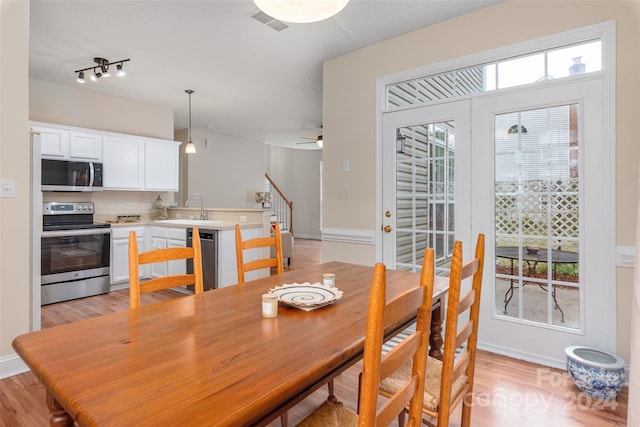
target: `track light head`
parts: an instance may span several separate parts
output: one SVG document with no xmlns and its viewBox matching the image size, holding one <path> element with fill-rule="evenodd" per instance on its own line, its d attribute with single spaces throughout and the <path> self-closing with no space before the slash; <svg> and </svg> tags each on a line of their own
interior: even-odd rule
<svg viewBox="0 0 640 427">
<path fill-rule="evenodd" d="M 76 79 L 77 82 L 80 83 L 85 83 L 84 72 L 85 71 L 81 71 L 78 73 L 78 77 Z"/>
<path fill-rule="evenodd" d="M 116 76 L 118 77 L 122 77 L 126 76 L 126 72 L 123 68 L 123 64 L 122 63 L 118 63 L 117 66 Z"/>
</svg>

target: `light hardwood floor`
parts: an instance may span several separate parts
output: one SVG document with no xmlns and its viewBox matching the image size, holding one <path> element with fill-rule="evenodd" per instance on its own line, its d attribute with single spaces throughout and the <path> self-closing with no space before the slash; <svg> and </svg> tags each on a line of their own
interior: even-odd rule
<svg viewBox="0 0 640 427">
<path fill-rule="evenodd" d="M 578 391 L 565 372 L 486 352 L 480 351 L 477 358 L 472 426 L 540 427 L 545 426 L 626 426 L 628 390 L 624 387 L 616 402 L 596 401 Z M 46 407 L 44 388 L 32 373 L 24 373 L 0 381 L 0 426 L 13 427 L 48 426 L 49 413 Z M 46 328 L 129 308 L 128 291 L 117 291 L 110 294 L 45 306 L 42 311 L 42 326 Z M 362 365 L 356 364 L 336 379 L 335 384 L 337 397 L 351 408 L 356 409 L 357 377 Z M 321 261 L 320 241 L 296 239 L 294 247 L 294 256 L 289 269 L 298 269 Z M 327 390 L 323 387 L 289 411 L 289 424 L 293 426 L 327 398 Z M 162 291 L 151 295 L 143 293 L 142 304 L 157 302 L 183 295 L 172 291 Z M 460 413 L 459 408 L 453 416 L 450 426 L 459 426 Z M 276 419 L 270 426 L 280 426 L 280 422 Z"/>
</svg>

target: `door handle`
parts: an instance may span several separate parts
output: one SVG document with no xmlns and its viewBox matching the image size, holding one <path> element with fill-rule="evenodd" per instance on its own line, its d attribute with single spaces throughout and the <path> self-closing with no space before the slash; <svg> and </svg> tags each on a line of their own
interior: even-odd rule
<svg viewBox="0 0 640 427">
<path fill-rule="evenodd" d="M 392 229 L 393 228 L 389 225 L 387 225 L 383 227 L 383 231 L 386 233 L 390 233 Z"/>
</svg>

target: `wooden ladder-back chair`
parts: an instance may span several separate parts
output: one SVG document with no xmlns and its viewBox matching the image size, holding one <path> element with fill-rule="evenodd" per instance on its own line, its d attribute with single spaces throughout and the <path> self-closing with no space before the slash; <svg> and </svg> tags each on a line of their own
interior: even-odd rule
<svg viewBox="0 0 640 427">
<path fill-rule="evenodd" d="M 455 241 L 450 270 L 448 300 L 442 361 L 429 357 L 427 364 L 427 370 L 423 411 L 428 417 L 437 418 L 437 427 L 448 427 L 450 414 L 457 405 L 462 402 L 462 419 L 461 426 L 470 426 L 478 327 L 484 258 L 484 234 L 479 234 L 473 259 L 463 264 L 462 245 L 460 241 Z M 382 382 L 380 392 L 384 395 L 391 393 L 400 385 L 407 381 L 406 366 L 396 372 L 386 381 Z M 461 287 L 462 281 L 472 276 L 472 285 L 470 290 L 461 296 Z M 469 310 L 468 319 L 462 327 L 458 328 L 459 315 Z M 466 350 L 456 359 L 456 350 L 466 343 Z M 424 424 L 433 425 L 429 420 L 423 419 Z M 399 417 L 399 426 L 403 426 L 402 419 Z"/>
<path fill-rule="evenodd" d="M 352 426 L 368 427 L 373 426 L 387 426 L 408 407 L 410 427 L 421 426 L 422 404 L 431 314 L 434 279 L 434 258 L 432 249 L 426 249 L 424 258 L 420 286 L 414 287 L 398 297 L 386 303 L 386 272 L 384 264 L 376 264 L 370 292 L 365 341 L 364 357 L 359 396 L 359 414 L 344 407 L 343 403 L 328 400 L 300 423 L 299 427 L 321 426 L 326 427 L 337 426 L 341 427 Z M 398 315 L 402 313 L 406 314 L 409 309 L 417 311 L 416 331 L 409 336 L 385 355 L 382 354 L 383 337 L 385 324 L 397 323 Z M 378 408 L 378 390 L 380 381 L 398 369 L 405 363 L 409 363 L 411 367 L 409 379 Z"/>
<path fill-rule="evenodd" d="M 135 309 L 140 307 L 140 294 L 159 290 L 188 285 L 194 285 L 194 294 L 203 293 L 203 281 L 201 247 L 198 229 L 193 227 L 193 247 L 180 247 L 155 249 L 139 254 L 135 230 L 129 233 L 128 249 L 129 267 L 130 301 L 130 308 Z M 140 265 L 178 260 L 193 259 L 193 267 L 194 273 L 160 277 L 141 282 L 139 273 Z"/>
<path fill-rule="evenodd" d="M 284 271 L 283 265 L 281 235 L 279 223 L 275 223 L 274 228 L 275 232 L 274 236 L 266 237 L 259 237 L 248 239 L 243 241 L 240 225 L 236 223 L 236 254 L 238 278 L 238 283 L 241 284 L 245 282 L 245 272 L 268 268 L 277 268 L 277 273 L 280 274 Z M 275 246 L 275 258 L 262 258 L 244 262 L 244 251 L 250 249 L 269 248 Z"/>
</svg>

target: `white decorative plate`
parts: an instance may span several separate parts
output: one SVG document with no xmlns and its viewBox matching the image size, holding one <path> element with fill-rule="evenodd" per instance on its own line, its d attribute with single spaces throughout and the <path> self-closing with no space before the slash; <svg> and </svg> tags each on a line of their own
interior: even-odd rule
<svg viewBox="0 0 640 427">
<path fill-rule="evenodd" d="M 324 307 L 333 303 L 342 297 L 343 292 L 334 287 L 326 286 L 320 283 L 315 283 L 311 284 L 307 282 L 300 284 L 296 283 L 290 284 L 284 284 L 269 290 L 269 292 L 277 295 L 279 301 L 287 305 L 298 308 L 309 309 Z"/>
</svg>

